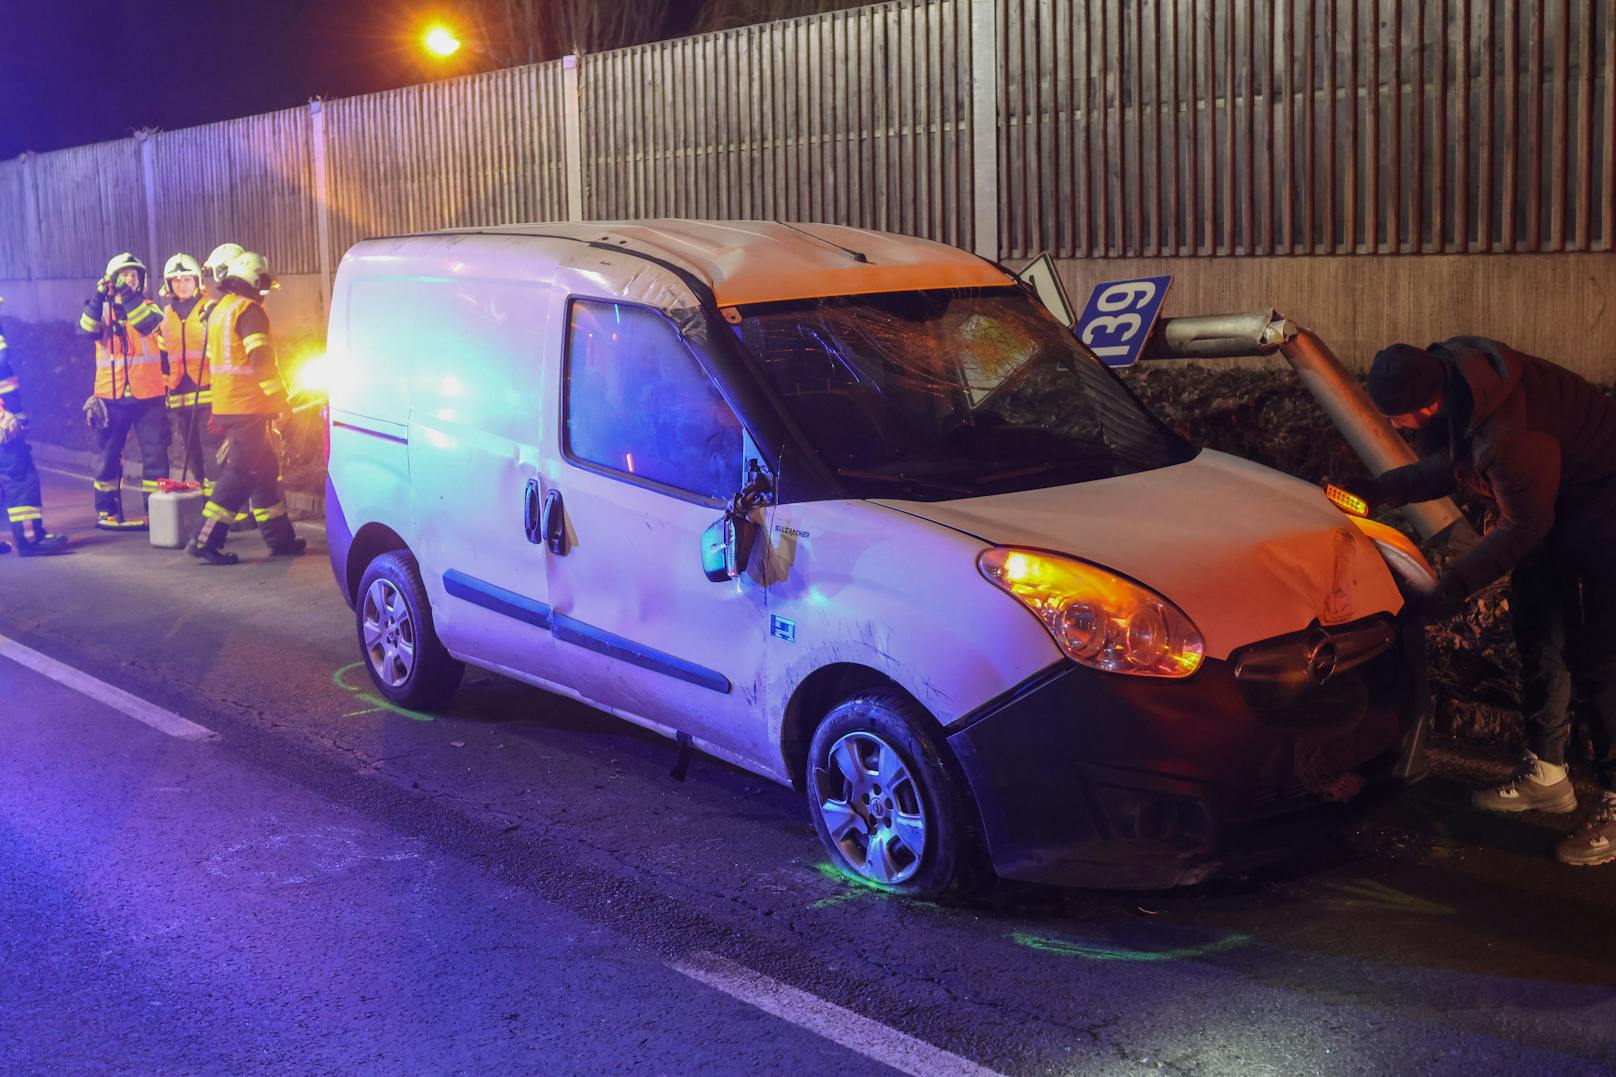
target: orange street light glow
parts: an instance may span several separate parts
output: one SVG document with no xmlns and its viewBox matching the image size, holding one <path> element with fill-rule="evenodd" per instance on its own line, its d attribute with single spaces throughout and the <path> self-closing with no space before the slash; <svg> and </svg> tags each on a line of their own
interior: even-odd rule
<svg viewBox="0 0 1616 1077">
<path fill-rule="evenodd" d="M 461 47 L 461 42 L 450 30 L 443 26 L 437 25 L 428 29 L 423 38 L 424 47 L 435 56 L 447 58 L 457 52 Z"/>
</svg>

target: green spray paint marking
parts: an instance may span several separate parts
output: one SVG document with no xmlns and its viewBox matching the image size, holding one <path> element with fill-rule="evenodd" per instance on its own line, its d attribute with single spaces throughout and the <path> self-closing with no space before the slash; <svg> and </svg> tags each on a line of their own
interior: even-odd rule
<svg viewBox="0 0 1616 1077">
<path fill-rule="evenodd" d="M 333 683 L 344 690 L 356 695 L 358 699 L 368 705 L 366 709 L 345 714 L 345 718 L 384 710 L 417 721 L 431 722 L 435 720 L 434 716 L 399 706 L 371 692 L 362 691 L 357 687 L 347 683 L 346 677 L 349 672 L 364 667 L 365 662 L 354 662 L 337 670 L 332 677 Z"/>
<path fill-rule="evenodd" d="M 815 909 L 825 908 L 866 897 L 871 897 L 884 899 L 893 896 L 894 892 L 886 887 L 845 870 L 832 862 L 824 861 L 815 865 L 815 870 L 827 880 L 844 884 L 844 892 L 814 902 L 811 907 Z"/>
<path fill-rule="evenodd" d="M 1008 936 L 1016 943 L 1043 953 L 1069 957 L 1078 957 L 1098 961 L 1152 962 L 1194 959 L 1238 948 L 1251 942 L 1250 936 L 1235 934 L 1196 946 L 1159 950 L 1143 950 L 1095 945 L 1016 932 Z"/>
</svg>

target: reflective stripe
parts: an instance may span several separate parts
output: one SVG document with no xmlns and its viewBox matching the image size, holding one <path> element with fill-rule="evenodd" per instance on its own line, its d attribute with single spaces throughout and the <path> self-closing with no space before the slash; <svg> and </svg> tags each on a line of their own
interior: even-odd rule
<svg viewBox="0 0 1616 1077">
<path fill-rule="evenodd" d="M 253 508 L 252 515 L 255 521 L 261 523 L 287 515 L 287 510 L 284 503 L 278 503 L 266 509 Z"/>
<path fill-rule="evenodd" d="M 206 519 L 216 521 L 229 523 L 234 520 L 236 513 L 221 506 L 210 500 L 204 506 L 203 514 Z"/>
<path fill-rule="evenodd" d="M 281 379 L 277 378 L 264 380 L 260 382 L 260 387 L 266 394 L 273 395 L 279 395 L 284 393 L 284 387 Z"/>
<path fill-rule="evenodd" d="M 214 491 L 214 483 L 210 480 L 204 480 L 202 483 L 202 491 L 205 496 L 211 497 Z"/>
<path fill-rule="evenodd" d="M 203 390 L 200 392 L 171 394 L 168 398 L 168 407 L 172 409 L 211 405 L 212 394 L 210 390 Z"/>
<path fill-rule="evenodd" d="M 100 323 L 88 314 L 81 314 L 79 325 L 83 330 L 90 332 L 95 332 L 99 327 Z"/>
<path fill-rule="evenodd" d="M 20 385 L 20 380 L 16 377 L 0 379 L 0 395 L 2 395 L 16 391 Z"/>
<path fill-rule="evenodd" d="M 162 487 L 160 482 L 156 480 L 144 480 L 139 484 L 142 491 L 148 493 L 160 492 Z"/>
<path fill-rule="evenodd" d="M 120 482 L 117 480 L 106 482 L 98 480 L 93 482 L 94 489 L 98 492 L 112 492 L 120 489 Z"/>
<path fill-rule="evenodd" d="M 8 509 L 8 518 L 10 522 L 15 523 L 42 519 L 43 514 L 41 508 L 37 506 L 17 506 Z"/>
<path fill-rule="evenodd" d="M 265 346 L 269 343 L 269 338 L 267 334 L 263 333 L 252 333 L 242 338 L 242 343 L 245 350 L 249 353 L 257 348 Z"/>
</svg>

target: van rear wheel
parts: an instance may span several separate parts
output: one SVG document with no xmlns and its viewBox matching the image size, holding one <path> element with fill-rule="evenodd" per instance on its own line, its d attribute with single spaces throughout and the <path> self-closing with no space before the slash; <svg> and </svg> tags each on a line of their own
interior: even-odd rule
<svg viewBox="0 0 1616 1077">
<path fill-rule="evenodd" d="M 963 775 L 927 714 L 912 700 L 897 693 L 870 693 L 849 699 L 828 712 L 810 742 L 806 785 L 813 824 L 838 868 L 870 886 L 919 898 L 969 894 L 991 882 L 974 803 Z"/>
<path fill-rule="evenodd" d="M 414 558 L 406 551 L 391 551 L 373 559 L 361 579 L 356 610 L 358 638 L 370 676 L 377 689 L 391 702 L 412 709 L 429 709 L 446 703 L 456 691 L 464 673 L 464 665 L 450 656 L 436 636 L 426 593 Z"/>
</svg>

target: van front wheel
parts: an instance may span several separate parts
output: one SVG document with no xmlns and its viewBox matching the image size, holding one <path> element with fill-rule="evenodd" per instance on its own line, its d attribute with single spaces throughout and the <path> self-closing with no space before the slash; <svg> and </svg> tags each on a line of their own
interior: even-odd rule
<svg viewBox="0 0 1616 1077">
<path fill-rule="evenodd" d="M 985 865 L 975 807 L 962 774 L 932 723 L 915 702 L 897 693 L 873 693 L 852 698 L 834 708 L 818 726 L 810 743 L 806 784 L 810 810 L 817 832 L 840 869 L 871 886 L 916 897 L 932 897 L 973 891 L 992 877 Z"/>
<path fill-rule="evenodd" d="M 429 604 L 416 562 L 406 551 L 392 551 L 375 558 L 365 571 L 360 584 L 356 612 L 358 638 L 371 679 L 379 691 L 391 702 L 412 709 L 427 709 L 444 704 L 458 688 L 464 672 L 463 664 L 451 657 L 435 635 Z"/>
</svg>

